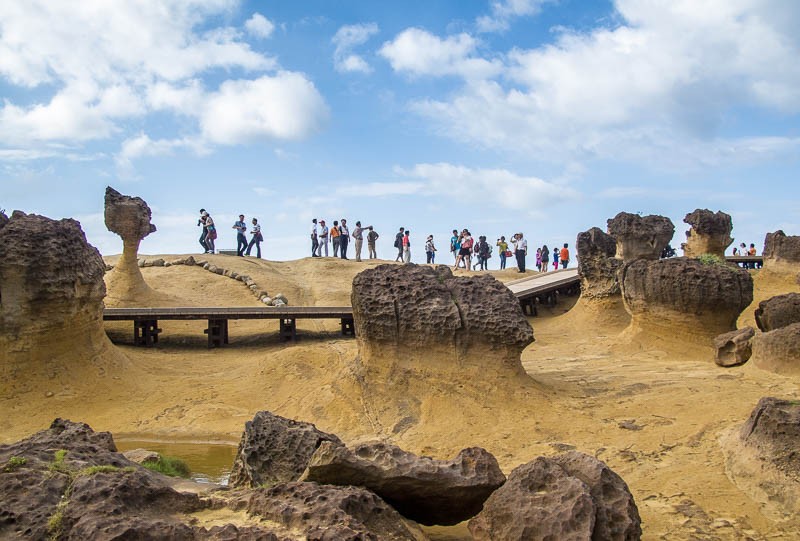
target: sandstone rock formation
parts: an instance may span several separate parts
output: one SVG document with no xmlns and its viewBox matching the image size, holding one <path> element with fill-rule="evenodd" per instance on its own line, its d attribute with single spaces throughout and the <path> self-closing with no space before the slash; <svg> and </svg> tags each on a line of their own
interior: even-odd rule
<svg viewBox="0 0 800 541">
<path fill-rule="evenodd" d="M 71 362 L 89 363 L 98 353 L 111 347 L 103 328 L 102 317 L 105 288 L 103 281 L 105 267 L 99 252 L 87 242 L 79 223 L 71 219 L 56 220 L 15 211 L 0 232 L 0 354 L 0 388 L 9 389 L 39 375 L 50 377 Z"/>
<path fill-rule="evenodd" d="M 108 283 L 110 295 L 114 298 L 125 301 L 132 301 L 153 292 L 145 282 L 138 265 L 137 258 L 140 241 L 151 233 L 156 232 L 156 226 L 150 223 L 151 211 L 144 199 L 123 195 L 108 186 L 105 193 L 105 223 L 108 230 L 120 236 L 123 241 L 123 252 L 118 262 L 106 279 Z"/>
<path fill-rule="evenodd" d="M 299 479 L 317 448 L 324 442 L 329 442 L 339 445 L 343 445 L 337 436 L 320 431 L 312 424 L 284 418 L 262 410 L 256 414 L 252 420 L 247 422 L 239 445 L 229 481 L 231 486 L 240 487 L 254 487 L 292 481 Z"/>
<path fill-rule="evenodd" d="M 736 321 L 742 310 L 753 301 L 753 281 L 746 270 L 726 264 L 706 264 L 696 259 L 680 258 L 671 258 L 656 261 L 638 260 L 626 265 L 621 272 L 621 282 L 625 306 L 632 317 L 631 330 L 645 330 L 675 339 L 679 337 L 694 338 L 705 341 L 709 347 L 713 338 L 736 328 Z"/>
<path fill-rule="evenodd" d="M 607 233 L 616 239 L 616 257 L 628 262 L 638 259 L 644 259 L 655 260 L 660 258 L 662 252 L 674 235 L 674 226 L 670 219 L 662 216 L 654 215 L 642 216 L 635 214 L 621 212 L 607 222 Z"/>
<path fill-rule="evenodd" d="M 454 460 L 445 461 L 416 456 L 393 445 L 379 442 L 356 445 L 352 450 L 336 444 L 323 442 L 314 454 L 301 479 L 326 484 L 365 487 L 378 495 L 404 516 L 423 524 L 453 525 L 475 516 L 491 493 L 506 481 L 495 458 L 483 449 L 475 447 L 462 450 Z"/>
<path fill-rule="evenodd" d="M 704 254 L 709 254 L 724 258 L 726 249 L 734 241 L 730 234 L 733 228 L 731 216 L 721 211 L 714 213 L 707 209 L 698 209 L 685 216 L 684 222 L 692 226 L 686 233 L 686 243 L 684 249 L 685 257 L 697 257 Z"/>
<path fill-rule="evenodd" d="M 210 496 L 198 496 L 200 485 L 185 493 L 175 489 L 173 480 L 135 464 L 117 452 L 111 434 L 94 432 L 87 425 L 56 419 L 50 428 L 12 445 L 0 445 L 0 539 L 149 539 L 298 541 L 309 539 L 353 541 L 367 539 L 410 540 L 423 541 L 425 537 L 416 525 L 405 520 L 376 495 L 362 488 L 323 486 L 312 483 L 279 484 L 274 487 L 233 491 L 217 490 Z M 208 528 L 196 513 L 215 509 L 216 518 Z M 236 511 L 245 511 L 248 519 L 244 522 Z M 224 519 L 230 511 L 230 522 Z"/>
<path fill-rule="evenodd" d="M 520 360 L 521 351 L 533 341 L 533 332 L 522 312 L 519 303 L 510 290 L 490 275 L 455 278 L 447 267 L 381 265 L 361 272 L 354 278 L 351 298 L 360 356 L 366 364 L 375 359 L 386 358 L 433 363 L 433 358 L 442 353 L 455 364 L 465 368 L 470 364 L 482 373 L 524 374 Z"/>
<path fill-rule="evenodd" d="M 800 462 L 797 451 L 800 441 L 800 401 L 765 397 L 760 399 L 747 420 L 740 428 L 723 438 L 723 447 L 726 452 L 726 471 L 736 484 L 756 501 L 761 502 L 767 512 L 775 518 L 785 518 L 800 511 Z"/>
<path fill-rule="evenodd" d="M 755 335 L 755 330 L 751 327 L 747 327 L 733 331 L 717 336 L 714 340 L 714 345 L 716 350 L 715 361 L 717 365 L 725 367 L 730 367 L 742 365 L 748 361 L 752 354 L 752 340 Z"/>
<path fill-rule="evenodd" d="M 469 522 L 469 529 L 476 541 L 487 541 L 569 539 L 638 540 L 641 536 L 640 518 L 633 498 L 625 482 L 604 464 L 593 457 L 573 451 L 555 458 L 540 457 L 513 470 L 504 486 L 493 493 L 484 505 L 483 511 Z"/>
<path fill-rule="evenodd" d="M 765 269 L 781 271 L 797 272 L 800 261 L 800 236 L 787 236 L 781 229 L 773 233 L 767 233 L 765 240 L 763 254 Z"/>
<path fill-rule="evenodd" d="M 758 307 L 755 311 L 755 318 L 758 328 L 762 331 L 767 332 L 787 326 L 793 323 L 800 323 L 800 293 L 790 293 L 776 296 L 764 301 L 760 302 Z"/>
<path fill-rule="evenodd" d="M 0 229 L 1 229 L 9 222 L 9 218 L 8 217 L 4 212 L 0 211 Z"/>
<path fill-rule="evenodd" d="M 578 257 L 578 272 L 581 279 L 581 294 L 583 299 L 601 299 L 620 295 L 620 286 L 616 275 L 623 262 L 615 257 L 617 246 L 616 240 L 595 226 L 587 231 L 580 233 L 577 238 L 576 248 Z"/>
<path fill-rule="evenodd" d="M 755 365 L 762 369 L 785 375 L 800 375 L 800 323 L 795 323 L 767 332 L 756 335 L 753 341 L 752 361 Z"/>
</svg>

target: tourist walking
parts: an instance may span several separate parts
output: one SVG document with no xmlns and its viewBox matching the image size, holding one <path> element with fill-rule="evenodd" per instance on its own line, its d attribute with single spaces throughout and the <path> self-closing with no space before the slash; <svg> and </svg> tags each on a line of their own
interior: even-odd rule
<svg viewBox="0 0 800 541">
<path fill-rule="evenodd" d="M 514 247 L 514 252 L 516 259 L 519 273 L 525 273 L 525 261 L 527 250 L 527 242 L 522 232 L 516 234 L 512 240 Z"/>
<path fill-rule="evenodd" d="M 538 272 L 541 272 L 542 264 L 542 257 L 541 248 L 537 248 L 536 255 L 536 267 Z"/>
<path fill-rule="evenodd" d="M 490 257 L 492 248 L 486 240 L 486 236 L 480 236 L 478 244 L 478 252 L 479 268 L 482 270 L 488 270 L 488 260 Z"/>
<path fill-rule="evenodd" d="M 348 244 L 350 239 L 350 235 L 349 230 L 346 224 L 346 219 L 342 218 L 341 223 L 339 228 L 340 236 L 340 253 L 341 259 L 347 259 L 347 252 Z"/>
<path fill-rule="evenodd" d="M 261 254 L 260 243 L 264 240 L 261 231 L 261 227 L 258 222 L 257 218 L 252 218 L 252 227 L 251 234 L 252 236 L 246 250 L 245 255 L 250 256 L 253 246 L 255 246 L 257 251 L 257 258 L 262 258 Z"/>
<path fill-rule="evenodd" d="M 437 251 L 434 244 L 434 239 L 433 235 L 429 235 L 426 242 L 425 246 L 426 258 L 426 263 L 431 264 L 435 264 L 435 252 Z"/>
<path fill-rule="evenodd" d="M 208 249 L 206 253 L 213 254 L 215 253 L 215 241 L 217 237 L 217 233 L 215 225 L 212 217 L 206 211 L 204 225 L 206 232 L 205 243 Z"/>
<path fill-rule="evenodd" d="M 317 251 L 319 246 L 318 240 L 318 236 L 317 219 L 313 217 L 312 221 L 311 232 L 311 247 L 312 257 L 318 257 Z"/>
<path fill-rule="evenodd" d="M 554 246 L 552 253 L 554 270 L 558 270 L 559 260 L 560 253 L 558 248 Z"/>
<path fill-rule="evenodd" d="M 207 231 L 205 226 L 206 222 L 206 218 L 208 215 L 205 209 L 200 209 L 200 217 L 196 225 L 201 227 L 201 234 L 199 238 L 199 242 L 202 248 L 204 253 L 208 253 L 208 247 L 206 243 Z"/>
<path fill-rule="evenodd" d="M 333 226 L 330 230 L 330 234 L 333 251 L 333 257 L 339 257 L 340 240 L 340 235 L 339 224 L 338 220 L 334 220 Z"/>
<path fill-rule="evenodd" d="M 355 243 L 355 260 L 361 262 L 361 254 L 363 243 L 363 231 L 368 228 L 362 228 L 360 221 L 357 221 L 352 235 Z M 369 226 L 370 229 L 372 226 Z"/>
<path fill-rule="evenodd" d="M 319 243 L 318 252 L 321 257 L 323 254 L 323 248 L 324 250 L 324 258 L 329 256 L 328 246 L 329 230 L 324 219 L 319 220 L 319 232 L 318 241 Z"/>
<path fill-rule="evenodd" d="M 567 269 L 569 261 L 569 256 L 568 243 L 564 243 L 563 247 L 560 251 L 559 257 L 562 269 Z"/>
<path fill-rule="evenodd" d="M 471 255 L 474 244 L 474 241 L 467 229 L 464 229 L 460 235 L 458 244 L 461 245 L 455 263 L 454 270 L 457 270 L 459 263 L 464 261 L 466 271 L 471 269 Z"/>
<path fill-rule="evenodd" d="M 368 227 L 367 241 L 368 247 L 369 259 L 377 259 L 376 248 L 376 242 L 380 235 L 374 230 L 372 225 Z"/>
<path fill-rule="evenodd" d="M 243 215 L 239 215 L 239 220 L 235 222 L 232 228 L 237 231 L 237 256 L 242 257 L 244 256 L 244 252 L 248 246 L 248 242 L 246 236 L 247 228 L 246 224 L 244 220 L 245 216 Z"/>
<path fill-rule="evenodd" d="M 403 253 L 403 262 L 407 264 L 411 263 L 411 255 L 410 230 L 406 230 L 403 237 L 402 241 Z"/>
<path fill-rule="evenodd" d="M 458 231 L 454 229 L 452 232 L 453 234 L 450 240 L 450 250 L 454 257 L 454 261 L 456 261 L 458 257 L 460 249 L 460 243 Z"/>
<path fill-rule="evenodd" d="M 403 255 L 403 249 L 402 244 L 404 235 L 405 227 L 400 227 L 398 232 L 395 238 L 394 246 L 398 251 L 395 262 L 402 261 Z"/>
<path fill-rule="evenodd" d="M 545 244 L 541 249 L 541 272 L 547 272 L 549 263 L 550 252 L 548 247 Z"/>
<path fill-rule="evenodd" d="M 506 261 L 508 248 L 508 244 L 504 236 L 502 236 L 497 240 L 496 245 L 499 251 L 500 265 L 500 269 L 502 270 L 506 268 Z"/>
</svg>

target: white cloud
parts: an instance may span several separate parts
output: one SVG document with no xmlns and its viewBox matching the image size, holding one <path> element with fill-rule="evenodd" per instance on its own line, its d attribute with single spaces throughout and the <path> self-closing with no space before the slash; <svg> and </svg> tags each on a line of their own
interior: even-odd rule
<svg viewBox="0 0 800 541">
<path fill-rule="evenodd" d="M 360 72 L 367 73 L 371 71 L 369 64 L 359 55 L 351 53 L 352 49 L 367 42 L 370 37 L 379 31 L 378 25 L 374 23 L 369 23 L 365 24 L 347 25 L 340 27 L 332 39 L 332 43 L 335 45 L 334 58 L 334 65 L 337 71 L 344 72 Z"/>
<path fill-rule="evenodd" d="M 497 61 L 480 58 L 475 56 L 479 43 L 476 39 L 465 33 L 443 39 L 419 28 L 409 28 L 400 33 L 393 41 L 385 42 L 378 53 L 388 60 L 395 71 L 416 75 L 458 75 L 467 79 L 491 77 L 498 74 L 503 66 Z"/>
<path fill-rule="evenodd" d="M 491 15 L 481 16 L 475 21 L 479 32 L 492 32 L 506 30 L 509 28 L 511 19 L 515 17 L 535 15 L 540 11 L 543 4 L 553 1 L 554 0 L 493 0 L 491 3 Z"/>
<path fill-rule="evenodd" d="M 274 30 L 275 26 L 271 21 L 259 13 L 254 13 L 251 18 L 246 21 L 245 26 L 246 30 L 252 35 L 261 38 L 268 38 Z"/>
<path fill-rule="evenodd" d="M 478 146 L 522 153 L 534 159 L 554 160 L 598 157 L 682 166 L 740 160 L 740 150 L 754 159 L 786 153 L 786 148 L 797 149 L 795 139 L 746 131 L 725 137 L 731 119 L 741 118 L 747 127 L 746 114 L 763 111 L 797 114 L 800 110 L 800 35 L 794 30 L 800 22 L 800 4 L 766 0 L 643 2 L 639 0 L 619 0 L 616 4 L 621 25 L 613 29 L 600 28 L 584 33 L 562 31 L 554 43 L 528 50 L 514 49 L 505 56 L 501 77 L 468 80 L 461 89 L 444 98 L 433 97 L 412 102 L 411 109 L 432 121 L 437 132 Z M 459 59 L 477 54 L 470 37 L 442 39 L 431 35 L 409 40 L 423 31 L 408 28 L 384 52 L 397 70 L 415 73 L 452 72 Z M 425 55 L 423 43 L 432 51 L 449 41 L 449 54 Z"/>
<path fill-rule="evenodd" d="M 203 154 L 208 152 L 202 141 L 189 139 L 163 139 L 153 140 L 147 135 L 143 133 L 122 142 L 120 152 L 114 157 L 121 177 L 128 178 L 132 176 L 133 166 L 132 161 L 139 158 L 171 155 L 177 149 L 191 149 L 197 154 Z"/>
<path fill-rule="evenodd" d="M 427 185 L 422 182 L 367 182 L 363 183 L 355 182 L 350 184 L 338 187 L 335 194 L 340 197 L 381 197 L 401 195 L 410 195 L 418 193 L 424 190 Z"/>
<path fill-rule="evenodd" d="M 263 76 L 255 80 L 245 80 L 227 81 L 221 85 L 219 91 L 208 97 L 201 114 L 200 121 L 204 138 L 209 141 L 227 145 L 247 142 L 256 139 L 299 139 L 319 130 L 329 114 L 324 100 L 312 82 L 300 74 L 291 72 L 279 72 L 275 77 Z"/>
</svg>

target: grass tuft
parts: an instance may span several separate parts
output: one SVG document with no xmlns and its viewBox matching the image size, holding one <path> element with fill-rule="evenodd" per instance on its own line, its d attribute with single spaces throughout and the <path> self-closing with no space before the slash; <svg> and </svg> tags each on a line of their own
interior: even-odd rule
<svg viewBox="0 0 800 541">
<path fill-rule="evenodd" d="M 701 264 L 706 265 L 715 265 L 726 266 L 728 265 L 726 261 L 718 256 L 713 254 L 702 254 L 696 258 Z"/>
<path fill-rule="evenodd" d="M 177 477 L 188 478 L 191 472 L 187 464 L 179 458 L 167 456 L 160 456 L 158 460 L 145 461 L 141 465 L 148 469 L 172 477 Z"/>
<path fill-rule="evenodd" d="M 3 469 L 4 472 L 11 472 L 16 470 L 23 466 L 27 463 L 27 459 L 24 457 L 12 456 L 5 465 Z"/>
</svg>

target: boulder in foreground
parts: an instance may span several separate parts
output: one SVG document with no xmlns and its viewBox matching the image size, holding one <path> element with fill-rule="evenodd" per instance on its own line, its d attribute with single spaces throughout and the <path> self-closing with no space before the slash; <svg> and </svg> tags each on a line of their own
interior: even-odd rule
<svg viewBox="0 0 800 541">
<path fill-rule="evenodd" d="M 720 335 L 714 339 L 714 345 L 716 350 L 715 361 L 717 365 L 725 367 L 730 367 L 742 365 L 748 361 L 752 354 L 752 340 L 755 335 L 755 330 L 751 327 L 747 327 L 733 331 Z"/>
<path fill-rule="evenodd" d="M 764 301 L 760 302 L 758 307 L 755 311 L 755 318 L 758 328 L 762 331 L 767 332 L 787 326 L 793 323 L 800 323 L 800 293 L 790 293 L 776 296 Z"/>
<path fill-rule="evenodd" d="M 378 494 L 405 517 L 427 525 L 453 525 L 475 516 L 481 509 L 486 499 L 506 481 L 494 456 L 483 449 L 475 447 L 462 450 L 455 459 L 447 461 L 418 456 L 403 450 L 396 446 L 380 442 L 356 445 L 353 450 L 327 442 L 322 444 L 313 456 L 302 479 L 326 484 L 362 486 Z"/>
</svg>

